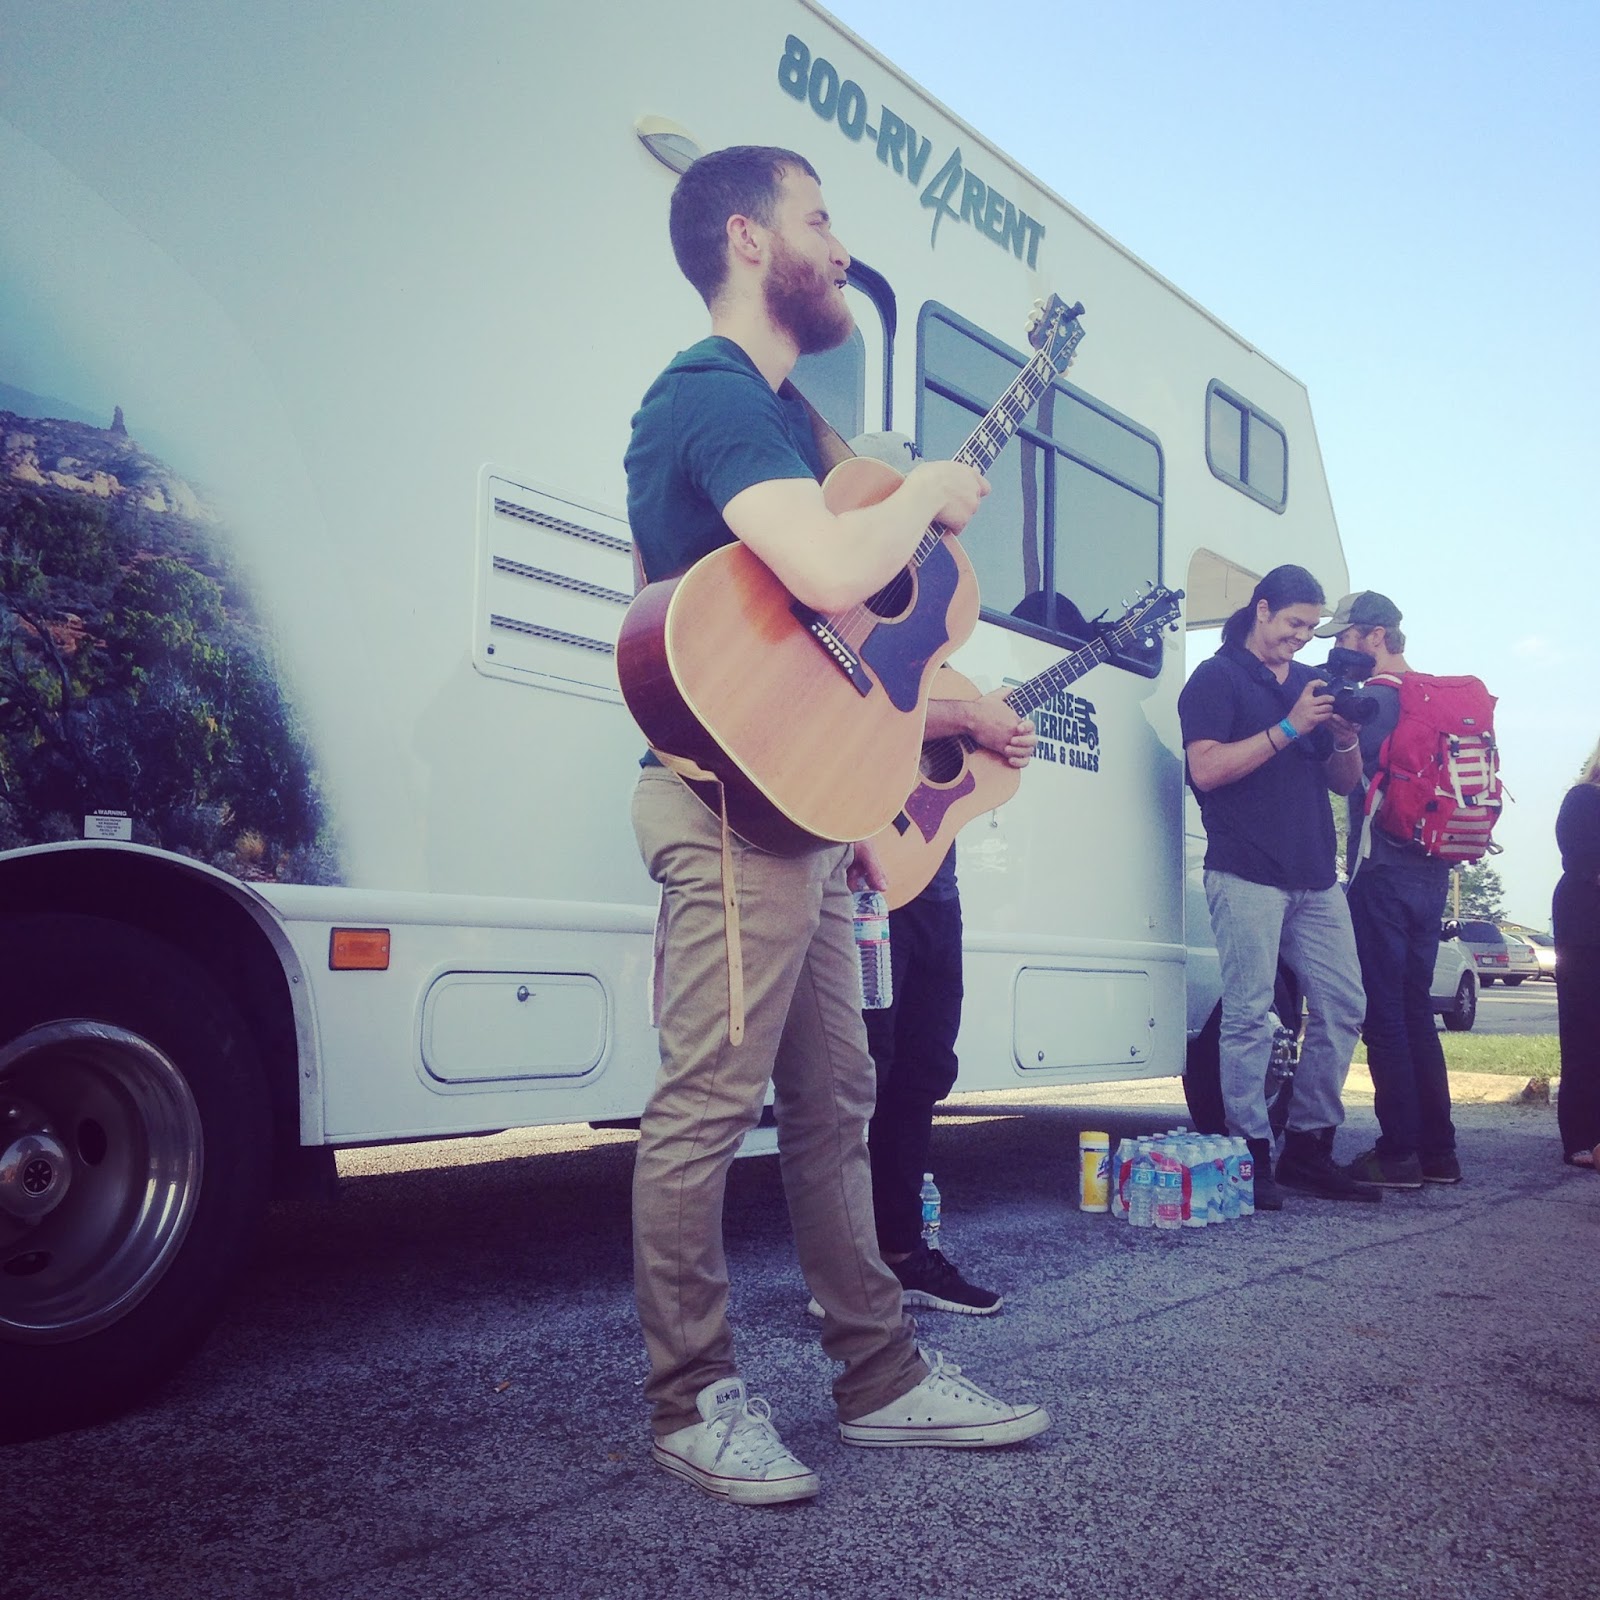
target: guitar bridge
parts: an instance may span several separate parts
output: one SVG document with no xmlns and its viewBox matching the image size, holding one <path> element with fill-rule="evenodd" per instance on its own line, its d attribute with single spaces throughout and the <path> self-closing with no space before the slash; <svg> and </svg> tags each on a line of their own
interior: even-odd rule
<svg viewBox="0 0 1600 1600">
<path fill-rule="evenodd" d="M 834 631 L 820 614 L 797 601 L 792 601 L 791 612 L 826 652 L 830 658 L 863 698 L 871 694 L 874 683 L 863 667 L 859 656 Z"/>
</svg>

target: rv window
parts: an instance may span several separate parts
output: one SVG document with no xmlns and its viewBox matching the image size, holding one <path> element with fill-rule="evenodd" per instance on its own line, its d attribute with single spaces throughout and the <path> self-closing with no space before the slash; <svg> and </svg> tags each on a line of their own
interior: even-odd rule
<svg viewBox="0 0 1600 1600">
<path fill-rule="evenodd" d="M 962 539 L 976 571 L 986 620 L 1083 643 L 1093 632 L 1086 620 L 1104 613 L 1113 621 L 1143 584 L 1159 581 L 1161 562 L 1163 463 L 1159 442 L 1149 433 L 1063 380 L 1056 380 L 990 470 L 992 489 Z M 942 306 L 928 302 L 919 316 L 919 442 L 927 457 L 954 456 L 1026 361 L 1024 356 Z M 1159 652 L 1155 659 L 1113 657 L 1115 663 L 1150 676 L 1159 671 Z"/>
<path fill-rule="evenodd" d="M 1212 474 L 1274 510 L 1282 512 L 1287 499 L 1287 445 L 1283 427 L 1239 395 L 1213 380 L 1207 391 L 1206 422 L 1206 454 Z"/>
<path fill-rule="evenodd" d="M 865 431 L 865 349 L 863 337 L 858 326 L 843 344 L 829 351 L 801 356 L 793 369 L 792 380 L 835 430 L 847 440 Z"/>
<path fill-rule="evenodd" d="M 888 378 L 895 315 L 894 298 L 882 276 L 856 262 L 849 270 L 846 294 L 857 323 L 846 342 L 834 350 L 800 357 L 792 373 L 792 381 L 847 442 L 861 434 L 888 429 L 892 424 L 887 408 Z"/>
</svg>

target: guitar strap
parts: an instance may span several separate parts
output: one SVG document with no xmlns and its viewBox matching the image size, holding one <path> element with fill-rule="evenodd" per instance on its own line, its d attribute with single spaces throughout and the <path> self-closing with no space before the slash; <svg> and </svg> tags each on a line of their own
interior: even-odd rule
<svg viewBox="0 0 1600 1600">
<path fill-rule="evenodd" d="M 827 422 L 804 394 L 788 379 L 779 389 L 780 396 L 798 398 L 808 415 L 822 466 L 819 481 L 826 478 L 827 474 L 842 461 L 853 458 L 855 453 L 841 435 Z"/>
<path fill-rule="evenodd" d="M 721 840 L 721 871 L 729 1000 L 728 1039 L 731 1047 L 742 1043 L 745 1032 L 744 993 L 740 923 L 732 845 L 732 833 L 728 821 L 725 790 L 719 777 L 690 759 L 651 747 L 660 764 L 688 784 L 709 784 L 716 788 Z M 800 400 L 808 416 L 822 467 L 819 481 L 840 462 L 855 455 L 847 443 L 823 417 L 799 389 L 786 379 L 779 392 Z M 651 1012 L 653 1025 L 659 1026 L 659 998 L 662 991 L 667 938 L 665 897 L 663 893 L 654 929 Z M 647 581 L 637 543 L 632 550 L 636 593 L 644 588 Z"/>
</svg>

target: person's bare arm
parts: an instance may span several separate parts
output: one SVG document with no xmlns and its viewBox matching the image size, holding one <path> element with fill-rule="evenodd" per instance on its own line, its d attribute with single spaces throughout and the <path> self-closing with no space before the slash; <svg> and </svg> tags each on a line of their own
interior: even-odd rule
<svg viewBox="0 0 1600 1600">
<path fill-rule="evenodd" d="M 1184 747 L 1195 789 L 1208 792 L 1244 778 L 1267 763 L 1293 742 L 1276 723 L 1266 729 L 1236 741 L 1196 740 Z M 1320 679 L 1309 681 L 1287 718 L 1302 737 L 1329 720 L 1332 715 L 1332 697 L 1315 691 L 1326 688 Z M 1360 771 L 1359 753 L 1355 758 L 1357 777 Z"/>
<path fill-rule="evenodd" d="M 807 479 L 777 479 L 750 486 L 728 502 L 723 514 L 728 526 L 802 603 L 828 615 L 860 602 L 880 589 L 903 568 L 931 522 L 957 534 L 965 528 L 990 486 L 973 468 L 951 461 L 918 463 L 889 497 L 874 505 L 840 513 L 829 511 L 819 484 Z"/>
<path fill-rule="evenodd" d="M 1334 741 L 1334 749 L 1325 762 L 1325 777 L 1329 790 L 1340 795 L 1348 795 L 1359 783 L 1363 770 L 1363 762 L 1359 747 L 1360 728 L 1337 715 L 1328 718 Z"/>
</svg>

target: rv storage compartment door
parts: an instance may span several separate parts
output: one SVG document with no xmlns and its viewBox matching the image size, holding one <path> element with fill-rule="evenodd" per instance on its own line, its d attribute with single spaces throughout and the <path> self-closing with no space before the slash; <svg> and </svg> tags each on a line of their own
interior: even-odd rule
<svg viewBox="0 0 1600 1600">
<path fill-rule="evenodd" d="M 1148 1059 L 1153 1030 L 1152 986 L 1147 971 L 1075 970 L 1028 967 L 1018 972 L 1015 989 L 1014 1040 L 1016 1062 L 1021 1069 L 1049 1071 L 1096 1067 L 1123 1067 Z"/>
<path fill-rule="evenodd" d="M 535 1079 L 579 1079 L 596 1069 L 604 1054 L 607 1028 L 606 994 L 597 979 L 583 974 L 445 972 L 431 984 L 423 1004 L 422 1059 L 430 1077 L 449 1084 Z"/>
</svg>

